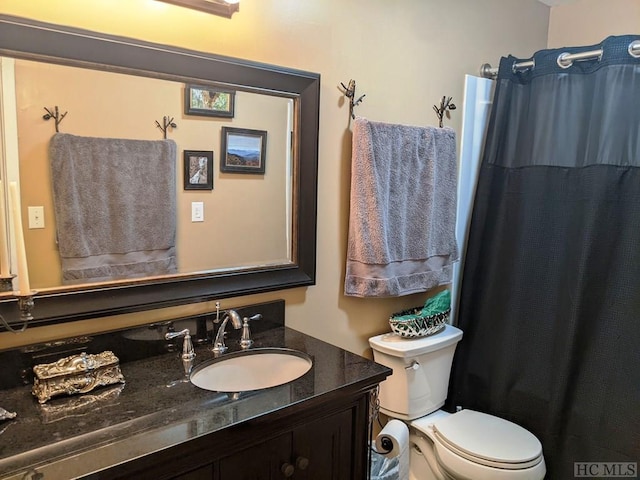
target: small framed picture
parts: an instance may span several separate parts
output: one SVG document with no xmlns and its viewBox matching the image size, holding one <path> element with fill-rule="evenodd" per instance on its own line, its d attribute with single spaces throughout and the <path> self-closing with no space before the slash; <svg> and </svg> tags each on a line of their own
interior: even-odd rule
<svg viewBox="0 0 640 480">
<path fill-rule="evenodd" d="M 235 128 L 231 127 L 222 127 L 221 154 L 220 168 L 221 172 L 247 173 L 254 174 L 265 174 L 265 169 L 266 151 L 267 131 L 259 130 Z"/>
<path fill-rule="evenodd" d="M 196 151 L 184 150 L 184 190 L 213 190 L 213 151 Z"/>
<path fill-rule="evenodd" d="M 192 85 L 185 85 L 185 114 L 192 115 L 233 118 L 234 114 L 235 91 L 231 90 L 218 89 L 213 87 Z"/>
</svg>

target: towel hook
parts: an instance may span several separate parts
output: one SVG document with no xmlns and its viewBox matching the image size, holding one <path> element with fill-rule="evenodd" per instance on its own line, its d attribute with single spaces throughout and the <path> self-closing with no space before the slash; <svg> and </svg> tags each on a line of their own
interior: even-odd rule
<svg viewBox="0 0 640 480">
<path fill-rule="evenodd" d="M 355 80 L 351 79 L 346 87 L 342 81 L 340 84 L 342 88 L 343 93 L 350 101 L 350 108 L 349 112 L 352 119 L 355 119 L 355 115 L 353 112 L 354 107 L 359 105 L 362 101 L 366 94 L 361 95 L 357 100 L 355 100 L 356 94 L 355 96 L 356 84 Z"/>
<path fill-rule="evenodd" d="M 177 128 L 177 124 L 174 121 L 174 117 L 163 116 L 163 122 L 162 126 L 156 119 L 155 123 L 158 128 L 163 132 L 163 138 L 167 140 L 167 131 L 169 127 L 173 128 Z"/>
<path fill-rule="evenodd" d="M 52 117 L 55 121 L 55 130 L 57 134 L 59 131 L 59 125 L 67 114 L 69 112 L 65 112 L 62 114 L 60 114 L 57 104 L 53 109 L 51 109 L 44 107 L 45 113 L 42 118 L 46 121 L 50 120 Z"/>
<path fill-rule="evenodd" d="M 450 110 L 454 110 L 457 108 L 455 104 L 451 103 L 452 97 L 447 97 L 443 96 L 441 100 L 440 107 L 433 105 L 433 108 L 439 120 L 439 127 L 442 128 L 443 126 L 443 118 L 446 114 L 446 118 L 450 118 Z"/>
</svg>

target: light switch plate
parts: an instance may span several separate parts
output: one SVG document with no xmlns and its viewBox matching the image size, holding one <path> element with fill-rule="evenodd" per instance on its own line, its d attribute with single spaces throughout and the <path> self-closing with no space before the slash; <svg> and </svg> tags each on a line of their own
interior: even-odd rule
<svg viewBox="0 0 640 480">
<path fill-rule="evenodd" d="M 203 222 L 204 220 L 204 206 L 203 202 L 193 202 L 191 203 L 192 209 L 192 222 Z"/>
<path fill-rule="evenodd" d="M 44 214 L 44 210 L 43 206 L 29 206 L 28 209 L 29 229 L 41 229 L 45 228 Z"/>
</svg>

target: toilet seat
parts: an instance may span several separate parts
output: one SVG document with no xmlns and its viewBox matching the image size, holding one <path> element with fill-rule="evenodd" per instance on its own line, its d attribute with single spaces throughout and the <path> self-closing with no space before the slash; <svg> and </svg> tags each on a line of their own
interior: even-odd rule
<svg viewBox="0 0 640 480">
<path fill-rule="evenodd" d="M 506 470 L 522 470 L 534 467 L 543 461 L 542 447 L 538 439 L 531 433 L 518 425 L 500 418 L 470 410 L 463 410 L 446 417 L 435 420 L 427 418 L 419 419 L 411 422 L 412 426 L 429 436 L 432 440 L 439 458 L 443 459 L 447 458 L 449 463 L 458 456 L 466 460 L 482 466 Z"/>
</svg>

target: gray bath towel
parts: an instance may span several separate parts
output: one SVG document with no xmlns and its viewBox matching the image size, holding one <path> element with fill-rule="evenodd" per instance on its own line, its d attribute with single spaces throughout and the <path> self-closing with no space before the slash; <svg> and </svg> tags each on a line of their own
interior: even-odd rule
<svg viewBox="0 0 640 480">
<path fill-rule="evenodd" d="M 345 285 L 345 295 L 364 297 L 378 297 L 399 296 L 426 291 L 434 287 L 451 281 L 452 265 L 459 257 L 455 236 L 457 173 L 455 132 L 449 128 L 419 127 L 373 122 L 357 117 L 353 129 L 350 216 Z"/>
<path fill-rule="evenodd" d="M 61 258 L 64 283 L 89 282 L 175 273 L 177 269 L 175 249 L 176 227 L 176 144 L 171 140 L 152 141 L 83 137 L 57 133 L 50 142 L 50 156 L 58 245 Z"/>
</svg>

